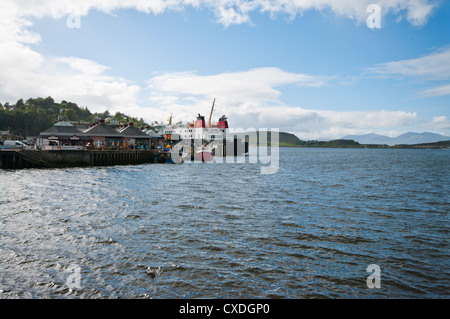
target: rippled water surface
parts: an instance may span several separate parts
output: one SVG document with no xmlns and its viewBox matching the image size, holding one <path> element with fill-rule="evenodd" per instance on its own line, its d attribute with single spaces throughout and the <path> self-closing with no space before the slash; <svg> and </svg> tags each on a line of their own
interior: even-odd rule
<svg viewBox="0 0 450 319">
<path fill-rule="evenodd" d="M 295 149 L 280 148 L 280 168 L 276 174 L 261 175 L 259 163 L 167 164 L 43 170 L 0 171 L 1 243 L 1 298 L 449 298 L 449 236 L 450 150 Z M 376 263 L 381 269 L 381 288 L 368 289 L 366 267 Z M 79 270 L 78 282 L 72 280 L 77 273 L 69 272 L 74 266 Z"/>
</svg>

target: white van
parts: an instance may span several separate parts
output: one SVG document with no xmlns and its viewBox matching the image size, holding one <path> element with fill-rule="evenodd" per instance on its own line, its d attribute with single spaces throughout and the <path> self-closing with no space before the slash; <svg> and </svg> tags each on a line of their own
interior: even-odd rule
<svg viewBox="0 0 450 319">
<path fill-rule="evenodd" d="M 15 148 L 30 149 L 31 147 L 24 143 L 19 141 L 6 140 L 3 144 L 5 147 L 6 148 Z"/>
</svg>

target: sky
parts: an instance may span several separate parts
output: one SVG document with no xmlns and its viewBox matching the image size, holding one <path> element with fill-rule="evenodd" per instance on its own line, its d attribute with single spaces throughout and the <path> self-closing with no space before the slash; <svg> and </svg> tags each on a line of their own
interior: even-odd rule
<svg viewBox="0 0 450 319">
<path fill-rule="evenodd" d="M 406 132 L 432 132 L 450 136 L 450 2 L 441 0 L 190 0 L 125 0 L 60 1 L 2 0 L 0 5 L 0 103 L 13 102 L 22 99 L 52 96 L 57 103 L 63 100 L 74 102 L 94 112 L 117 111 L 144 119 L 148 122 L 166 122 L 172 113 L 173 122 L 194 120 L 199 112 L 208 119 L 214 98 L 215 104 L 212 123 L 225 114 L 233 128 L 246 130 L 267 128 L 293 133 L 303 140 L 339 138 L 346 135 L 375 133 L 394 137 Z"/>
</svg>

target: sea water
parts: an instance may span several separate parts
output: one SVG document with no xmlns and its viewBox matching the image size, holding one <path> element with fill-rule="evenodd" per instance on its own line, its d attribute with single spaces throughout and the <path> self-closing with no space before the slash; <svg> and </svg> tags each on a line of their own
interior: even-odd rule
<svg viewBox="0 0 450 319">
<path fill-rule="evenodd" d="M 279 148 L 279 168 L 272 174 L 261 174 L 261 163 L 191 163 L 59 169 L 0 170 L 1 247 L 0 298 L 449 298 L 449 266 L 450 150 Z M 376 274 L 370 265 L 378 266 Z"/>
</svg>

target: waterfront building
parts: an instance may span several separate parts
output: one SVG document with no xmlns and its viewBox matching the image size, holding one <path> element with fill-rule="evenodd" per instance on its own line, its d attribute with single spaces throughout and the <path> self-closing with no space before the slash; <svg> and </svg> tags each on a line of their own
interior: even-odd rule
<svg viewBox="0 0 450 319">
<path fill-rule="evenodd" d="M 122 134 L 111 126 L 107 125 L 104 120 L 100 120 L 94 124 L 94 125 L 87 129 L 83 130 L 83 133 L 88 136 L 91 137 L 93 146 L 98 149 L 109 148 L 124 148 L 123 141 L 123 134 Z"/>
<path fill-rule="evenodd" d="M 39 149 L 61 149 L 61 147 L 68 149 L 81 149 L 92 139 L 87 135 L 79 130 L 73 125 L 69 122 L 64 120 L 64 119 L 54 124 L 52 127 L 42 132 L 41 132 L 36 142 L 36 147 Z"/>
<path fill-rule="evenodd" d="M 119 128 L 117 130 L 122 136 L 124 148 L 142 148 L 146 149 L 150 147 L 150 136 L 137 127 L 135 127 L 133 123 L 129 123 L 129 124 Z"/>
<path fill-rule="evenodd" d="M 105 120 L 99 120 L 84 129 L 79 129 L 64 118 L 59 118 L 59 121 L 50 128 L 42 132 L 36 142 L 37 149 L 82 149 L 86 147 L 97 149 L 141 149 L 156 148 L 162 137 L 157 134 L 149 127 L 140 129 L 131 123 L 121 126 L 105 124 Z"/>
</svg>

